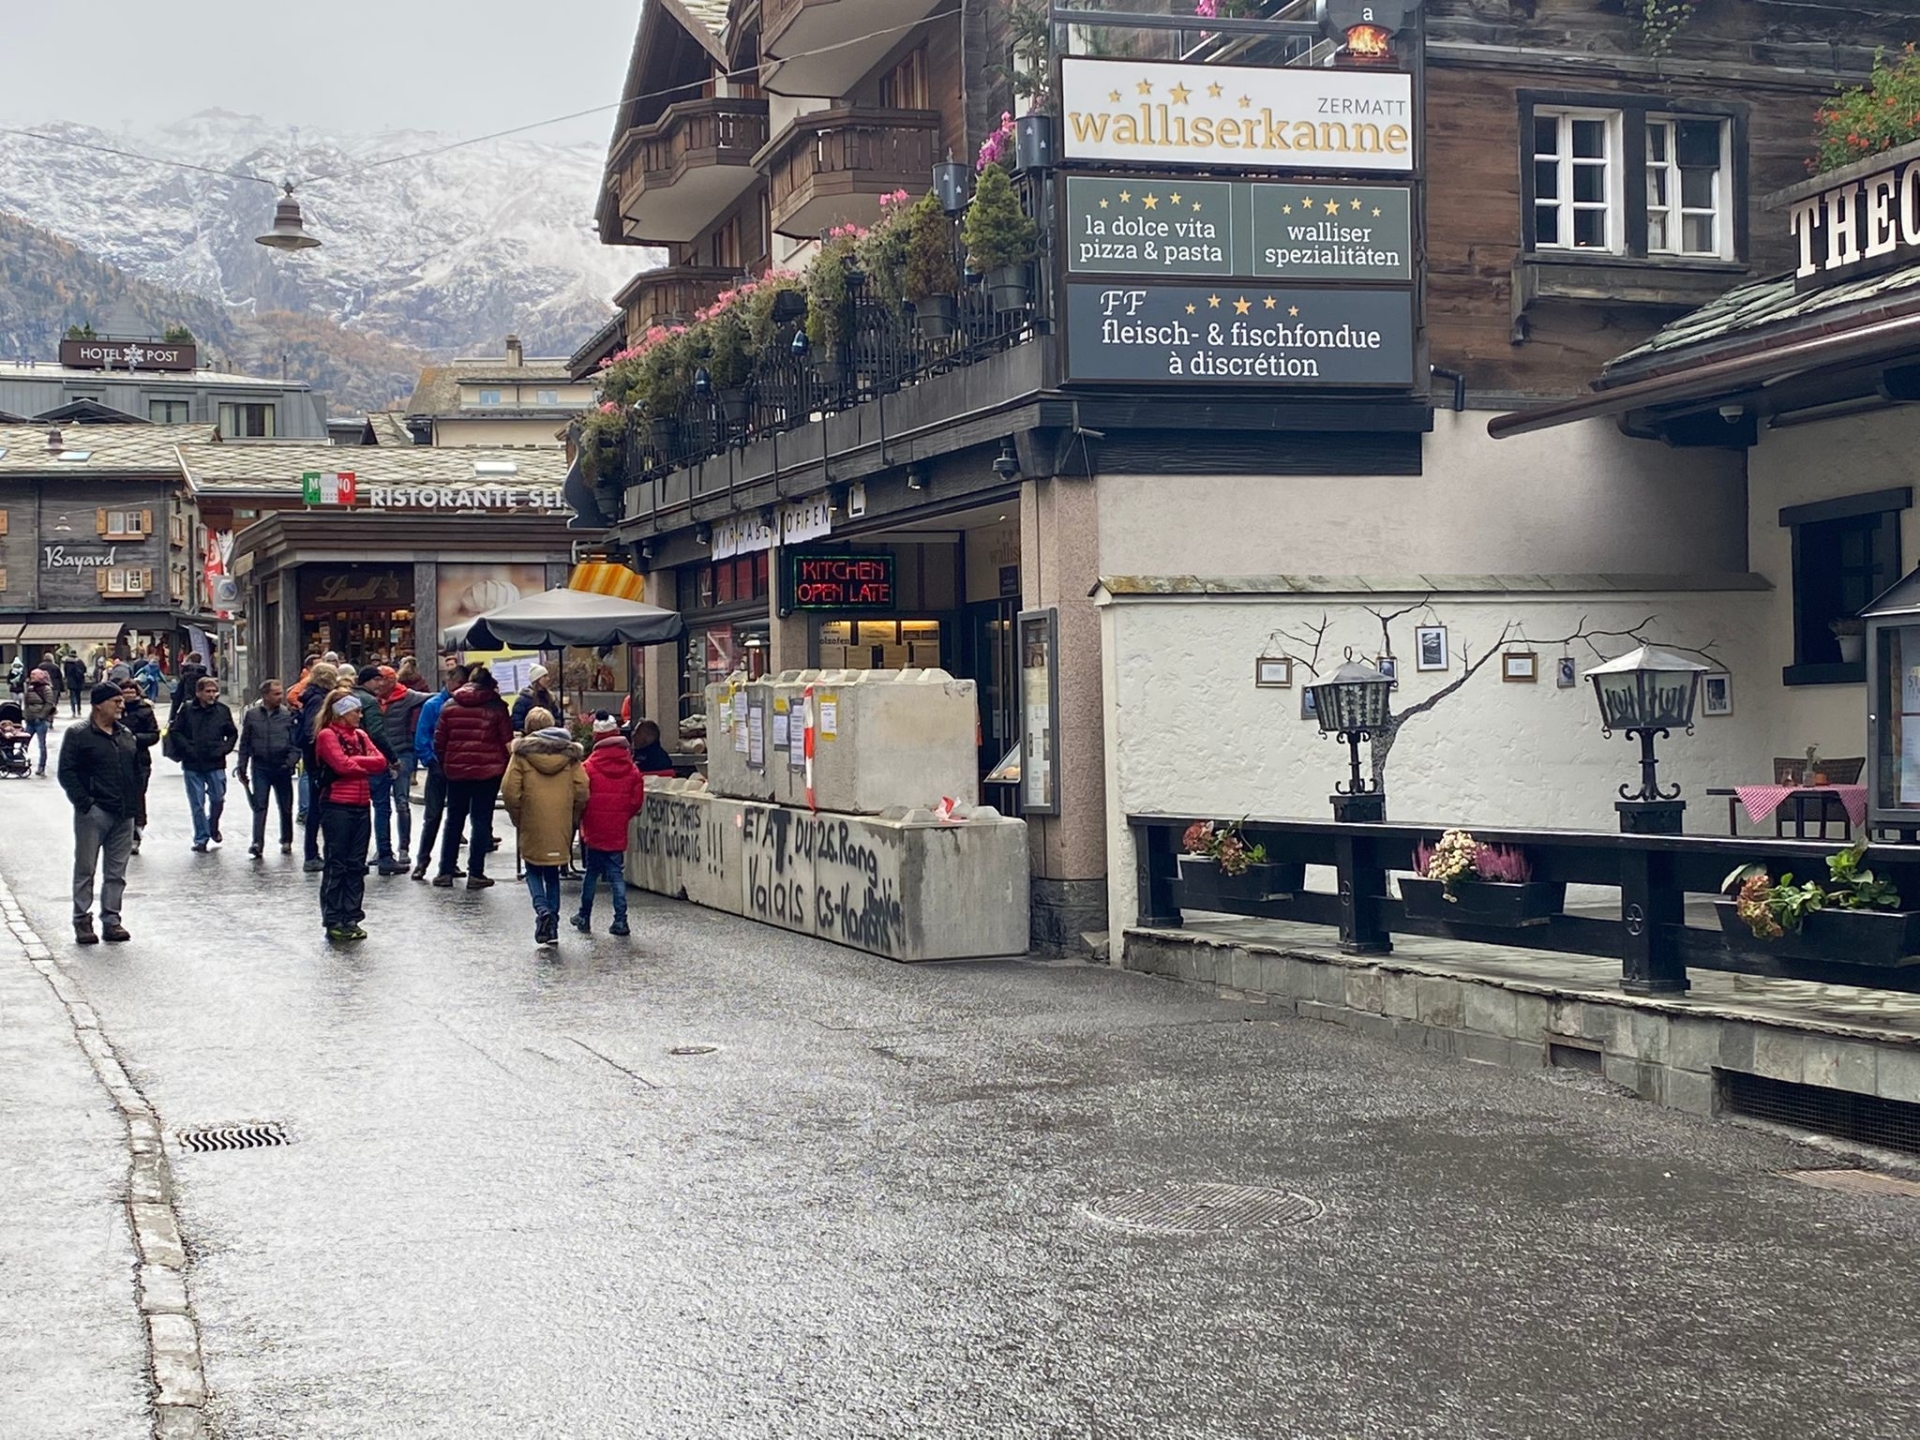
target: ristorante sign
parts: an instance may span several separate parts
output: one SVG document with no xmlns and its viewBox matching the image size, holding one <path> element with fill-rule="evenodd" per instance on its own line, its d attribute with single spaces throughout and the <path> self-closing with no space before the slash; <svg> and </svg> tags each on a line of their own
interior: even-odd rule
<svg viewBox="0 0 1920 1440">
<path fill-rule="evenodd" d="M 137 341 L 110 341 L 91 339 L 63 339 L 60 345 L 60 364 L 70 368 L 192 372 L 197 366 L 197 350 L 193 344 L 144 343 Z"/>
<path fill-rule="evenodd" d="M 1065 161 L 1134 162 L 1160 167 L 1261 168 L 1302 172 L 1411 172 L 1414 166 L 1412 78 L 1403 72 L 1191 65 L 1069 57 L 1062 61 L 1062 154 Z"/>
</svg>

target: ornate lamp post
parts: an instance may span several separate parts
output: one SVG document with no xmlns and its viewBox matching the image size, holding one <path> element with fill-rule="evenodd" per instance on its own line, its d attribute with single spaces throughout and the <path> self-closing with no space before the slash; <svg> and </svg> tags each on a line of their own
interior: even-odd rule
<svg viewBox="0 0 1920 1440">
<path fill-rule="evenodd" d="M 1347 662 L 1328 680 L 1309 687 L 1321 731 L 1346 741 L 1350 751 L 1350 779 L 1343 784 L 1337 783 L 1331 800 L 1336 821 L 1360 823 L 1385 821 L 1385 793 L 1362 775 L 1359 746 L 1390 723 L 1388 703 L 1393 681 L 1369 663 L 1353 660 L 1349 651 Z"/>
<path fill-rule="evenodd" d="M 1623 834 L 1680 834 L 1686 802 L 1679 799 L 1680 786 L 1664 791 L 1658 781 L 1654 741 L 1679 728 L 1690 734 L 1701 676 L 1709 667 L 1659 647 L 1644 646 L 1585 672 L 1593 683 L 1602 718 L 1603 734 L 1610 737 L 1616 729 L 1641 739 L 1641 784 L 1637 791 L 1625 783 L 1618 788 L 1622 798 L 1616 802 Z"/>
</svg>

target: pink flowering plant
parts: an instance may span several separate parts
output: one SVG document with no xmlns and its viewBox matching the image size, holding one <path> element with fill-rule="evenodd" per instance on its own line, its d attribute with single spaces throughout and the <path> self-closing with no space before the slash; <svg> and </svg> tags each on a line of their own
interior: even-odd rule
<svg viewBox="0 0 1920 1440">
<path fill-rule="evenodd" d="M 976 173 L 982 173 L 990 166 L 1009 167 L 1013 161 L 1015 122 L 1011 112 L 1003 112 L 999 125 L 980 145 L 976 158 Z"/>
<path fill-rule="evenodd" d="M 865 273 L 868 293 L 884 301 L 898 312 L 904 301 L 905 274 L 908 261 L 908 239 L 911 226 L 912 196 L 903 188 L 880 197 L 880 218 L 854 242 L 855 261 Z"/>
<path fill-rule="evenodd" d="M 1184 853 L 1213 859 L 1223 874 L 1236 877 L 1245 875 L 1253 865 L 1265 863 L 1268 855 L 1262 844 L 1247 844 L 1242 827 L 1244 822 L 1218 822 L 1194 822 L 1183 834 L 1182 849 Z"/>
<path fill-rule="evenodd" d="M 1531 867 L 1523 853 L 1515 848 L 1479 842 L 1467 831 L 1448 830 L 1436 845 L 1419 844 L 1415 853 L 1415 868 L 1420 877 L 1442 882 L 1449 902 L 1456 901 L 1455 888 L 1460 883 L 1474 881 L 1493 883 L 1522 884 L 1531 880 Z"/>
</svg>

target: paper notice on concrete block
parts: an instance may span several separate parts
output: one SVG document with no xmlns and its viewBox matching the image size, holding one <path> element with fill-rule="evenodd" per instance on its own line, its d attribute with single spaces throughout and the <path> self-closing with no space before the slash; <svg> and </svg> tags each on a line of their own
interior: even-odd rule
<svg viewBox="0 0 1920 1440">
<path fill-rule="evenodd" d="M 749 749 L 749 745 L 746 721 L 741 719 L 735 721 L 732 727 L 733 743 L 733 748 L 736 753 L 747 754 Z"/>
<path fill-rule="evenodd" d="M 773 720 L 773 749 L 778 750 L 787 749 L 789 743 L 790 715 L 776 704 Z"/>
<path fill-rule="evenodd" d="M 747 762 L 750 768 L 761 769 L 765 767 L 765 735 L 764 712 L 761 706 L 752 706 L 749 710 L 747 725 L 749 745 Z"/>
<path fill-rule="evenodd" d="M 817 732 L 820 739 L 833 741 L 837 736 L 837 696 L 832 694 L 822 695 L 820 702 Z"/>
</svg>

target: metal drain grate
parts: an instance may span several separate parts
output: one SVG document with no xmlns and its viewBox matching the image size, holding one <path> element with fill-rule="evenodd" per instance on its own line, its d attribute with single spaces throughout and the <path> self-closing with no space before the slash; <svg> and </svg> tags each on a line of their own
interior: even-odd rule
<svg viewBox="0 0 1920 1440">
<path fill-rule="evenodd" d="M 1743 1072 L 1718 1070 L 1721 1106 L 1732 1113 L 1842 1139 L 1920 1155 L 1920 1105 L 1823 1087 L 1776 1080 Z"/>
<path fill-rule="evenodd" d="M 174 1136 L 184 1149 L 196 1152 L 210 1152 L 268 1147 L 289 1144 L 289 1137 L 279 1123 L 260 1123 L 223 1126 L 199 1127 L 176 1131 Z"/>
<path fill-rule="evenodd" d="M 687 1044 L 670 1047 L 667 1054 L 678 1057 L 699 1056 L 715 1053 L 719 1047 L 709 1044 Z"/>
<path fill-rule="evenodd" d="M 1305 1224 L 1323 1213 L 1321 1205 L 1299 1194 L 1255 1186 L 1215 1183 L 1199 1183 L 1136 1191 L 1089 1204 L 1086 1208 L 1089 1217 L 1130 1230 L 1155 1233 L 1200 1234 L 1231 1232 Z"/>
</svg>

